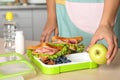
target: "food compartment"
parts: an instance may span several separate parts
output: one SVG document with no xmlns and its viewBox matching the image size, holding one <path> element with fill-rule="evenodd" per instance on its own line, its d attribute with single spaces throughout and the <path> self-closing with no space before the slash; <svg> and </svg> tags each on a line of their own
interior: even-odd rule
<svg viewBox="0 0 120 80">
<path fill-rule="evenodd" d="M 60 72 L 64 72 L 77 70 L 88 69 L 96 68 L 99 66 L 95 63 L 91 61 L 93 60 L 91 60 L 88 53 L 87 52 L 84 52 L 80 53 L 75 53 L 68 55 L 66 55 L 67 57 L 68 58 L 72 61 L 69 63 L 64 64 L 60 64 Z"/>
<path fill-rule="evenodd" d="M 65 56 L 70 60 L 72 61 L 68 63 L 56 64 L 52 65 L 44 64 L 41 60 L 36 57 L 32 55 L 32 51 L 28 50 L 27 53 L 31 60 L 32 61 L 33 61 L 42 72 L 46 74 L 58 74 L 64 72 L 72 71 L 77 70 L 88 69 L 97 68 L 98 66 L 96 63 L 92 62 L 90 58 L 88 53 L 87 52 L 79 53 L 75 53 L 67 55 Z"/>
<path fill-rule="evenodd" d="M 90 58 L 88 53 L 86 52 L 84 52 L 80 53 L 75 53 L 68 55 L 65 56 L 73 62 L 82 62 L 80 63 L 87 62 L 92 62 Z"/>
</svg>

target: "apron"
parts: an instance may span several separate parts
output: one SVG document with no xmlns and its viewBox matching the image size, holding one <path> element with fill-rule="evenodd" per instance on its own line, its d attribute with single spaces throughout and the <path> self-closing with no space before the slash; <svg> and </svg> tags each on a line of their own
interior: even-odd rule
<svg viewBox="0 0 120 80">
<path fill-rule="evenodd" d="M 59 36 L 66 37 L 70 37 L 83 36 L 83 41 L 82 41 L 85 46 L 88 46 L 92 38 L 92 37 L 99 25 L 99 23 L 101 19 L 103 11 L 104 5 L 104 0 L 56 0 L 56 6 L 57 20 L 59 28 Z M 106 40 L 102 40 L 98 42 L 105 44 L 107 47 L 107 43 L 104 41 Z M 117 21 L 118 19 L 116 21 L 117 24 L 115 25 L 118 26 L 120 25 Z M 118 32 L 120 31 L 116 31 L 117 36 L 118 34 Z M 115 29 L 118 30 L 118 29 L 119 28 Z"/>
</svg>

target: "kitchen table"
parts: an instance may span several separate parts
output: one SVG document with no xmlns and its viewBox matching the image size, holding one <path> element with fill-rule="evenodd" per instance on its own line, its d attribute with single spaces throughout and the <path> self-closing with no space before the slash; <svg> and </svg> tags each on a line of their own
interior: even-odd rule
<svg viewBox="0 0 120 80">
<path fill-rule="evenodd" d="M 93 69 L 78 70 L 76 71 L 62 73 L 54 75 L 50 75 L 44 74 L 38 69 L 36 69 L 36 70 L 38 74 L 32 77 L 28 76 L 25 77 L 25 80 L 120 80 L 120 49 L 119 49 L 117 54 L 115 58 L 111 64 L 109 65 L 102 65 L 97 68 Z M 39 44 L 39 41 L 27 41 L 26 39 L 25 43 L 25 47 L 32 45 L 36 45 Z M 0 47 L 0 53 L 4 53 L 3 43 L 3 39 L 0 39 L 0 44 L 1 42 Z"/>
</svg>

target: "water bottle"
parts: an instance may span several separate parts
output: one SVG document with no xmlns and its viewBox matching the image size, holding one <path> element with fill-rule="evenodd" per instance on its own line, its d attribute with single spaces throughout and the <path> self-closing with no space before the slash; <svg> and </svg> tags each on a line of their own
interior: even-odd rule
<svg viewBox="0 0 120 80">
<path fill-rule="evenodd" d="M 23 31 L 16 31 L 15 42 L 15 49 L 16 53 L 24 54 L 25 49 L 24 51 L 25 48 L 24 47 L 24 38 Z"/>
<path fill-rule="evenodd" d="M 6 22 L 4 24 L 4 32 L 2 33 L 4 33 L 3 37 L 4 35 L 4 39 L 5 43 L 4 41 L 4 47 L 6 52 L 15 52 L 15 36 L 16 28 L 16 24 L 14 20 L 14 17 L 12 12 L 7 12 L 6 15 Z"/>
<path fill-rule="evenodd" d="M 4 24 L 3 34 L 4 40 L 4 46 L 5 52 L 8 52 L 6 53 L 10 52 L 9 53 L 14 52 L 15 52 L 15 36 L 16 28 L 16 24 L 14 20 L 14 17 L 12 12 L 7 12 L 6 14 L 6 18 L 5 16 L 6 20 Z"/>
<path fill-rule="evenodd" d="M 7 12 L 6 14 L 6 18 L 5 16 L 6 20 L 4 24 L 3 34 L 4 40 L 4 46 L 5 52 L 9 53 L 13 53 L 13 54 L 12 56 L 5 58 L 8 60 L 6 61 L 17 60 L 17 58 L 14 54 L 17 50 L 18 51 L 19 51 L 18 48 L 21 49 L 20 47 L 25 44 L 22 44 L 18 45 L 19 42 L 20 44 L 22 40 L 22 43 L 24 43 L 23 32 L 17 32 L 16 29 L 16 22 L 14 21 L 14 17 L 12 12 Z M 21 74 L 21 76 L 13 77 L 5 79 L 3 80 L 24 80 L 24 78 Z M 18 46 L 20 46 L 16 48 L 15 45 Z M 23 46 L 22 49 L 24 49 Z"/>
</svg>

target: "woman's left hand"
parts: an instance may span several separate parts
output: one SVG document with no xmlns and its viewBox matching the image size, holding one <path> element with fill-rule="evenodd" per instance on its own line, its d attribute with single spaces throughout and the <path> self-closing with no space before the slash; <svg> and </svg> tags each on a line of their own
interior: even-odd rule
<svg viewBox="0 0 120 80">
<path fill-rule="evenodd" d="M 97 44 L 97 41 L 104 39 L 105 39 L 108 45 L 108 49 L 107 56 L 106 55 L 107 59 L 107 64 L 110 64 L 114 58 L 118 50 L 118 43 L 117 38 L 113 30 L 113 27 L 111 26 L 100 26 L 96 31 L 93 37 L 89 46 L 89 47 L 95 44 L 96 42 Z M 89 49 L 89 48 L 88 47 L 88 49 Z"/>
</svg>

